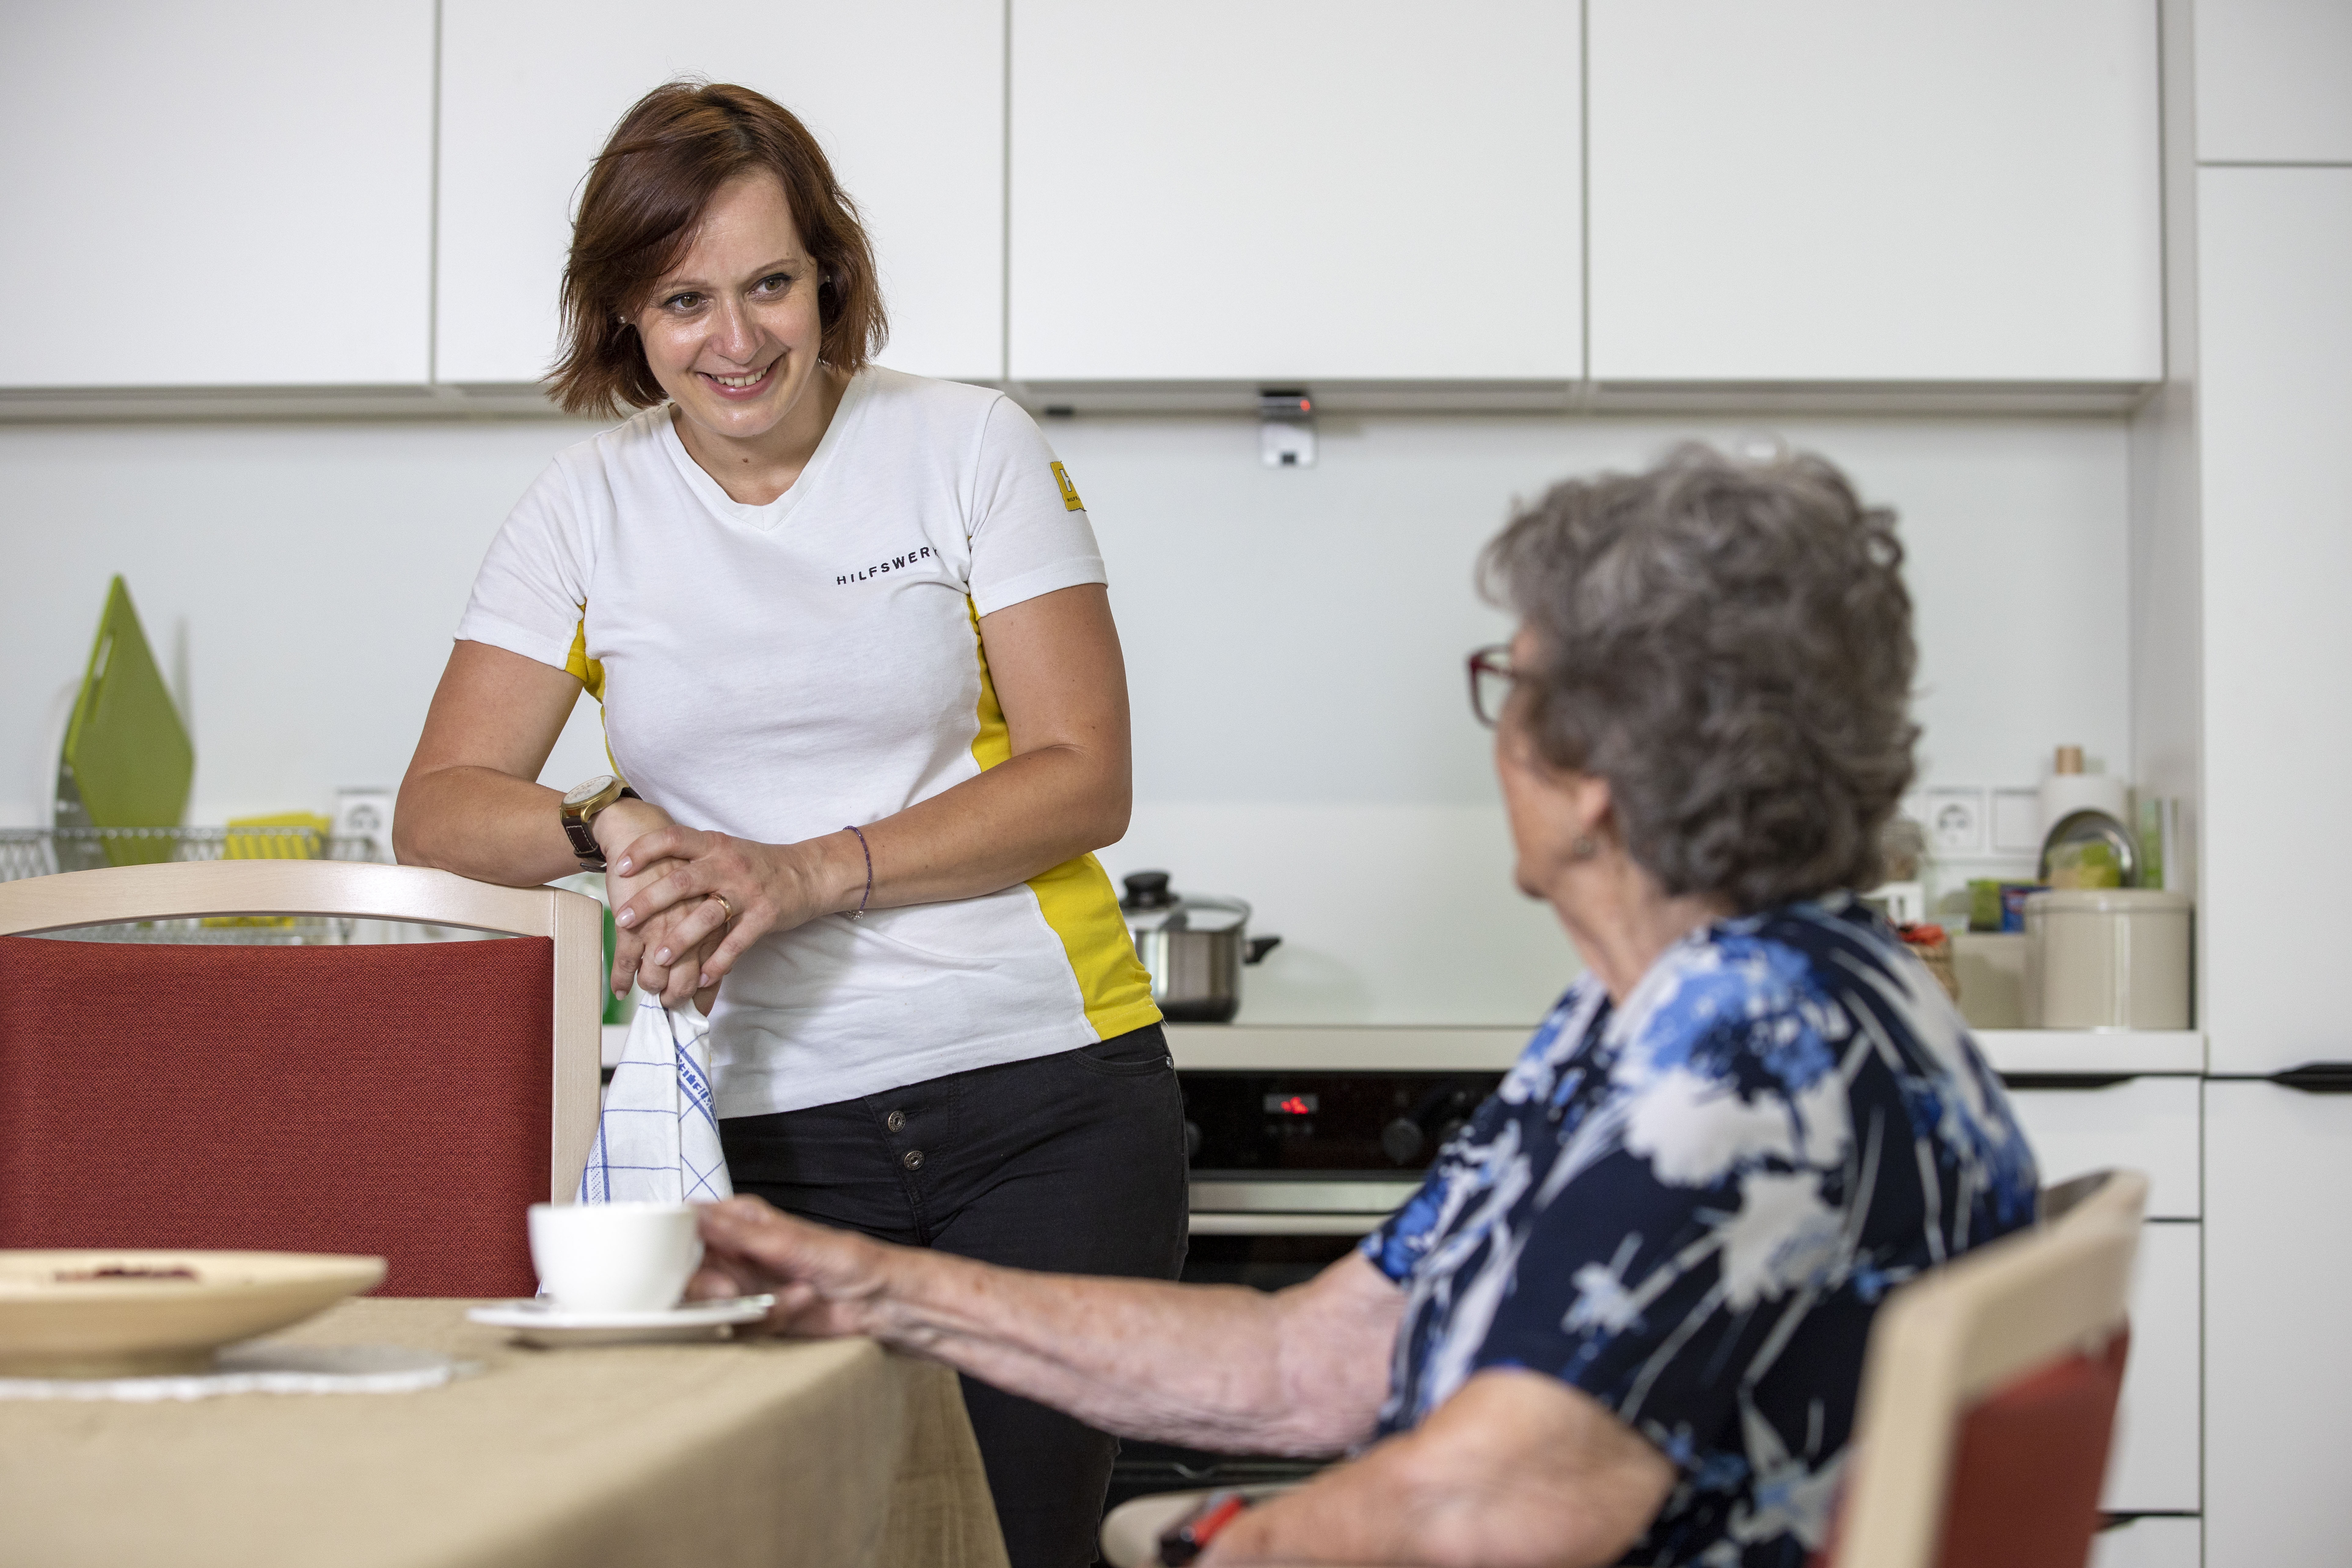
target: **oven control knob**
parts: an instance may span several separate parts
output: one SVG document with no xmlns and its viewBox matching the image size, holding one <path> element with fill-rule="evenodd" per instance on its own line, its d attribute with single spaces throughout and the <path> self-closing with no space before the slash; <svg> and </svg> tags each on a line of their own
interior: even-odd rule
<svg viewBox="0 0 2352 1568">
<path fill-rule="evenodd" d="M 1407 1118 L 1400 1117 L 1390 1121 L 1381 1132 L 1381 1145 L 1385 1154 L 1398 1166 L 1409 1164 L 1420 1156 L 1425 1145 L 1425 1136 L 1420 1124 Z"/>
<path fill-rule="evenodd" d="M 1183 1131 L 1185 1147 L 1188 1163 L 1198 1158 L 1203 1146 L 1203 1134 L 1198 1123 L 1188 1118 L 1184 1122 Z"/>
</svg>

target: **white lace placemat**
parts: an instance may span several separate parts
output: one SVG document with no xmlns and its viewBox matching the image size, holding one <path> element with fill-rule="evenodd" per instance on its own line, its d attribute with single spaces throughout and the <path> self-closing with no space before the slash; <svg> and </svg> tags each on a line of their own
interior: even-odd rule
<svg viewBox="0 0 2352 1568">
<path fill-rule="evenodd" d="M 0 1399 L 50 1399 L 143 1402 L 190 1401 L 234 1394 L 374 1394 L 403 1393 L 435 1387 L 480 1371 L 479 1363 L 459 1362 L 443 1354 L 391 1345 L 312 1346 L 264 1342 L 226 1348 L 218 1353 L 215 1370 L 206 1373 L 83 1379 L 0 1378 Z"/>
</svg>

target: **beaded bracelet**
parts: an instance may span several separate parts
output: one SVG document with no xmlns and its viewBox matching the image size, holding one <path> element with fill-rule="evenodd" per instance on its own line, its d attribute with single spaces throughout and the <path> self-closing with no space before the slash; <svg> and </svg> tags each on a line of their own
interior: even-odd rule
<svg viewBox="0 0 2352 1568">
<path fill-rule="evenodd" d="M 865 858 L 866 875 L 865 889 L 858 909 L 848 917 L 854 921 L 861 919 L 865 911 L 873 889 L 873 868 L 870 850 L 861 830 L 854 825 L 845 825 L 856 837 Z"/>
</svg>

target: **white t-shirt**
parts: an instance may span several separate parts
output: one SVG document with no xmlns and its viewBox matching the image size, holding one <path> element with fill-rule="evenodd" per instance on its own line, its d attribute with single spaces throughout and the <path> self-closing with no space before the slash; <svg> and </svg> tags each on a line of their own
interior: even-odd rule
<svg viewBox="0 0 2352 1568">
<path fill-rule="evenodd" d="M 762 507 L 735 502 L 688 454 L 663 405 L 562 452 L 517 505 L 488 553 L 457 635 L 572 671 L 603 703 L 606 744 L 622 776 L 679 822 L 774 845 L 883 819 L 1006 760 L 1010 746 L 978 635 L 978 617 L 1054 590 L 1108 580 L 1079 497 L 1032 420 L 1000 393 L 870 367 L 855 376 L 810 464 L 789 491 Z M 1108 878 L 1090 854 L 985 898 L 824 917 L 756 942 L 724 981 L 712 1022 L 718 1109 L 723 1118 L 832 1103 L 962 1070 L 1070 1049 L 1159 1020 Z"/>
</svg>

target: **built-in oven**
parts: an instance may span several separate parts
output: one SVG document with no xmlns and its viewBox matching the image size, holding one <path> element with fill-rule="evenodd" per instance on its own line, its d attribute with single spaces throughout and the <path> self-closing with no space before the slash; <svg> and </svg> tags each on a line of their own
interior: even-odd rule
<svg viewBox="0 0 2352 1568">
<path fill-rule="evenodd" d="M 1194 1070 L 1179 1059 L 1191 1163 L 1191 1228 L 1183 1280 L 1276 1290 L 1305 1281 L 1348 1253 L 1415 1191 L 1433 1155 L 1501 1080 L 1498 1071 Z M 1111 1483 L 1110 1504 L 1150 1492 L 1304 1479 L 1321 1463 L 1276 1457 L 1215 1455 L 1170 1445 L 1124 1442 Z"/>
</svg>

